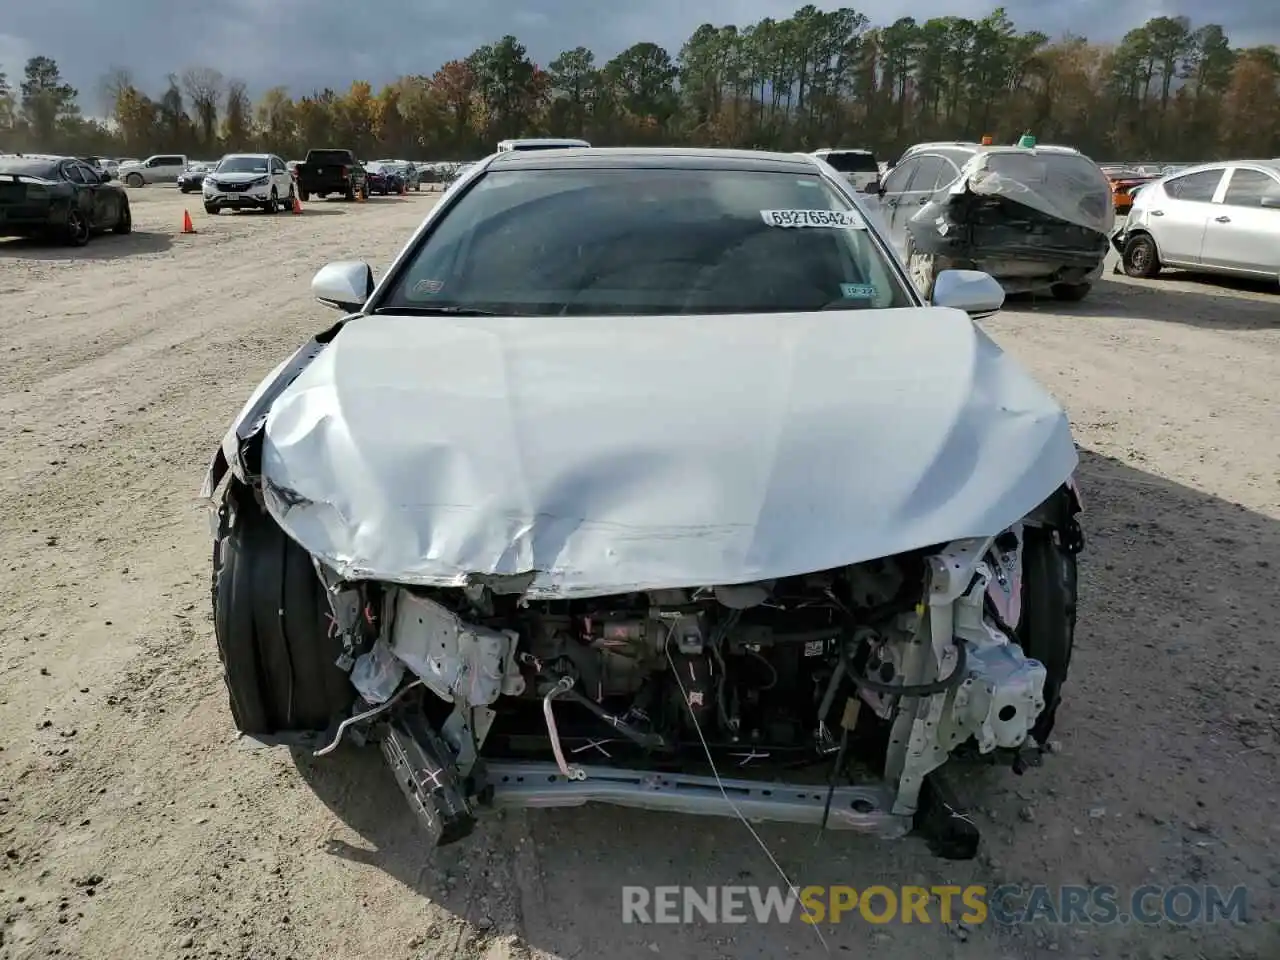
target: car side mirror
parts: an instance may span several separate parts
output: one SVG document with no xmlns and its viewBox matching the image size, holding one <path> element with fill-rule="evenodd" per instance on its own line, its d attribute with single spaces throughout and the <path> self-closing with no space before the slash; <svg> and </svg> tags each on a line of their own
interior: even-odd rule
<svg viewBox="0 0 1280 960">
<path fill-rule="evenodd" d="M 108 171 L 103 171 L 98 174 L 99 182 L 105 184 L 111 182 L 114 178 L 113 174 Z"/>
<path fill-rule="evenodd" d="M 879 181 L 872 181 L 863 188 L 863 193 L 870 195 L 879 196 L 883 194 L 883 189 Z"/>
<path fill-rule="evenodd" d="M 1268 208 L 1280 208 L 1280 195 L 1264 195 L 1260 201 L 1260 206 Z"/>
<path fill-rule="evenodd" d="M 982 319 L 993 315 L 1000 310 L 1005 299 L 1005 293 L 1000 283 L 988 273 L 972 270 L 943 270 L 935 278 L 932 305 L 939 307 L 946 307 L 964 311 L 974 319 Z"/>
<path fill-rule="evenodd" d="M 349 312 L 356 312 L 366 303 L 375 286 L 372 268 L 364 261 L 342 261 L 328 264 L 320 269 L 313 278 L 311 285 L 313 296 L 325 305 Z"/>
</svg>

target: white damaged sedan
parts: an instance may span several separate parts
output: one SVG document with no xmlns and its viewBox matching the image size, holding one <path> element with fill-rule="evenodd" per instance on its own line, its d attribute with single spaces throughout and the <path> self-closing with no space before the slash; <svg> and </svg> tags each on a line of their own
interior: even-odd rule
<svg viewBox="0 0 1280 960">
<path fill-rule="evenodd" d="M 1073 646 L 1080 505 L 1072 479 L 1078 458 L 1064 410 L 973 322 L 1002 307 L 1001 287 L 984 273 L 943 271 L 925 304 L 851 186 L 809 155 L 709 150 L 582 149 L 492 155 L 455 182 L 378 283 L 366 263 L 331 263 L 312 282 L 317 298 L 347 314 L 278 367 L 254 393 L 217 450 L 203 489 L 217 511 L 212 583 L 216 633 L 237 728 L 263 741 L 377 742 L 434 844 L 462 838 L 487 807 L 605 804 L 798 822 L 894 837 L 918 829 L 942 856 L 972 857 L 979 838 L 945 785 L 948 766 L 971 759 L 1033 765 L 1053 725 Z"/>
</svg>

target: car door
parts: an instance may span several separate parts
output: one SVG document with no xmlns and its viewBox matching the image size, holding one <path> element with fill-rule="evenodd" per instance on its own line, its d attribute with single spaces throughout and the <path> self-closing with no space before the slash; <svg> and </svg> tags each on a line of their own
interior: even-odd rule
<svg viewBox="0 0 1280 960">
<path fill-rule="evenodd" d="M 930 153 L 912 159 L 913 169 L 910 181 L 905 184 L 905 188 L 898 196 L 898 201 L 895 207 L 891 226 L 893 241 L 900 253 L 904 253 L 908 232 L 908 224 L 933 199 L 940 181 L 945 181 L 953 165 L 942 156 Z"/>
<path fill-rule="evenodd" d="M 97 183 L 87 181 L 83 169 L 79 163 L 72 161 L 67 161 L 60 165 L 59 172 L 62 178 L 75 185 L 76 202 L 90 219 L 91 226 L 96 227 L 104 222 L 99 206 Z"/>
<path fill-rule="evenodd" d="M 1280 174 L 1273 174 L 1261 169 L 1234 167 L 1227 172 L 1229 176 L 1221 202 L 1215 203 L 1207 224 L 1201 259 L 1206 267 L 1237 273 L 1275 277 L 1280 273 L 1280 206 L 1270 204 L 1280 204 Z"/>
<path fill-rule="evenodd" d="M 283 200 L 289 195 L 291 179 L 286 166 L 280 158 L 275 156 L 269 156 L 268 160 L 272 186 L 276 188 L 278 197 Z"/>
<path fill-rule="evenodd" d="M 1165 181 L 1162 186 L 1162 196 L 1152 196 L 1145 205 L 1146 224 L 1156 242 L 1161 260 L 1168 264 L 1199 265 L 1207 224 L 1215 211 L 1212 203 L 1224 175 L 1226 167 L 1217 167 L 1175 177 Z"/>
<path fill-rule="evenodd" d="M 919 162 L 917 158 L 911 158 L 895 167 L 884 181 L 881 202 L 884 221 L 890 241 L 900 251 L 904 242 L 905 219 L 899 220 L 899 209 L 917 169 Z"/>
<path fill-rule="evenodd" d="M 93 199 L 94 217 L 94 227 L 107 228 L 115 223 L 117 216 L 116 206 L 117 198 L 115 191 L 103 185 L 100 178 L 100 172 L 83 163 L 76 164 Z"/>
</svg>

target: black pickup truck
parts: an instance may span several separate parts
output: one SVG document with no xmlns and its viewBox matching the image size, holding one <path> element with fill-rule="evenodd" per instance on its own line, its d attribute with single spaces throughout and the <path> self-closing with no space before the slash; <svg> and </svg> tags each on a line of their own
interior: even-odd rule
<svg viewBox="0 0 1280 960">
<path fill-rule="evenodd" d="M 348 200 L 367 199 L 369 195 L 365 169 L 350 149 L 309 149 L 304 162 L 296 168 L 297 187 L 302 201 L 307 201 L 313 196 L 322 198 L 332 194 L 339 194 Z"/>
</svg>

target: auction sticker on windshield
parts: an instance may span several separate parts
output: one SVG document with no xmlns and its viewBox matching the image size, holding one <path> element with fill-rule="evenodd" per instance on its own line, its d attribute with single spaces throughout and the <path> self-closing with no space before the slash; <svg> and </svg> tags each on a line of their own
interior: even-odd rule
<svg viewBox="0 0 1280 960">
<path fill-rule="evenodd" d="M 807 209 L 795 210 L 762 210 L 761 215 L 764 222 L 769 226 L 788 228 L 815 228 L 866 229 L 865 221 L 855 213 L 846 211 Z"/>
</svg>

